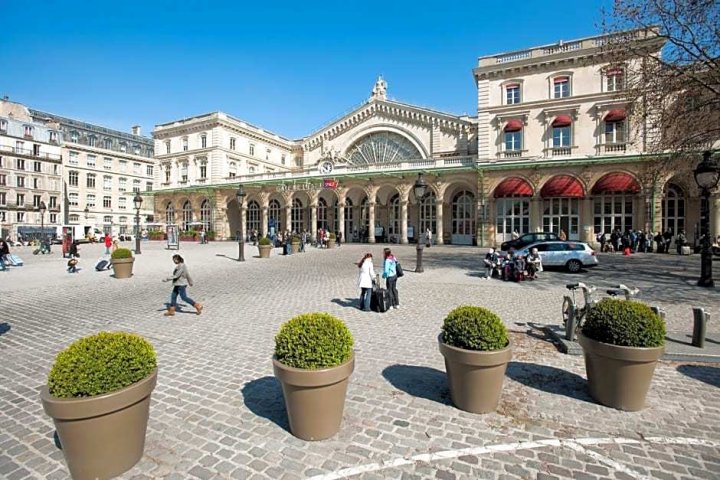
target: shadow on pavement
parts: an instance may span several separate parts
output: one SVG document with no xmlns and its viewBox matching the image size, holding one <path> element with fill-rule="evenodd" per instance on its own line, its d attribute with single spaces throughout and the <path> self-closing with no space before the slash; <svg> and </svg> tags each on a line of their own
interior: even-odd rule
<svg viewBox="0 0 720 480">
<path fill-rule="evenodd" d="M 286 413 L 281 385 L 274 376 L 266 376 L 246 383 L 242 388 L 243 400 L 248 409 L 258 416 L 268 419 L 283 429 L 289 432 L 289 424 Z"/>
<path fill-rule="evenodd" d="M 413 396 L 430 400 L 447 405 L 451 405 L 446 373 L 433 368 L 407 365 L 393 365 L 383 369 L 382 376 L 396 388 L 405 392 Z"/>
<path fill-rule="evenodd" d="M 9 332 L 11 328 L 9 324 L 5 322 L 4 323 L 0 323 L 0 336 Z"/>
<path fill-rule="evenodd" d="M 678 365 L 677 370 L 681 373 L 692 378 L 703 382 L 715 387 L 720 388 L 720 368 L 703 365 L 689 365 Z"/>
<path fill-rule="evenodd" d="M 358 304 L 358 299 L 356 298 L 347 298 L 343 299 L 339 298 L 335 298 L 330 301 L 342 307 L 344 307 L 349 308 L 347 307 L 357 308 Z"/>
<path fill-rule="evenodd" d="M 591 403 L 595 403 L 589 394 L 586 381 L 583 377 L 562 369 L 540 364 L 519 362 L 513 361 L 508 364 L 506 375 L 512 379 L 527 386 L 549 393 L 561 395 Z"/>
</svg>

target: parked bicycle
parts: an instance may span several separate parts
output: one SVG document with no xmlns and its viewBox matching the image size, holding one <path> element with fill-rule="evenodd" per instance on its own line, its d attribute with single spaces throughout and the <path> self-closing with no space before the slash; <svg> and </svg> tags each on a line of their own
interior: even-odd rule
<svg viewBox="0 0 720 480">
<path fill-rule="evenodd" d="M 564 296 L 562 311 L 565 330 L 565 339 L 572 341 L 575 339 L 577 329 L 580 327 L 583 321 L 589 313 L 593 306 L 597 301 L 592 298 L 592 294 L 597 288 L 593 286 L 588 286 L 581 282 L 571 284 L 567 284 L 566 288 L 571 291 L 572 296 Z M 613 289 L 606 290 L 607 294 L 614 298 L 621 294 L 624 295 L 626 300 L 630 300 L 639 293 L 639 289 L 629 287 L 623 284 L 619 284 Z M 575 293 L 579 288 L 583 291 L 584 303 L 582 306 L 578 306 Z"/>
</svg>

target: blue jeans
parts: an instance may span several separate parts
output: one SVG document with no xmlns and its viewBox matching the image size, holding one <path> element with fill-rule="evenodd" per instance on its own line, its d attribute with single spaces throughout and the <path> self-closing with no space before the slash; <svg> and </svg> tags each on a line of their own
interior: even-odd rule
<svg viewBox="0 0 720 480">
<path fill-rule="evenodd" d="M 177 307 L 177 298 L 179 294 L 180 298 L 192 306 L 196 304 L 191 298 L 187 296 L 186 290 L 187 286 L 174 286 L 171 296 L 171 300 L 170 307 Z"/>
<path fill-rule="evenodd" d="M 361 293 L 359 303 L 362 310 L 366 311 L 370 310 L 371 299 L 372 293 L 372 288 L 361 288 Z"/>
</svg>

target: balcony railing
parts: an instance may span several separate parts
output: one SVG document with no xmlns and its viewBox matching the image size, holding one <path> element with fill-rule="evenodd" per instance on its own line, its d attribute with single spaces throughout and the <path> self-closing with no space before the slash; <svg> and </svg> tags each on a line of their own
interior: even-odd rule
<svg viewBox="0 0 720 480">
<path fill-rule="evenodd" d="M 543 149 L 546 157 L 557 157 L 568 156 L 572 155 L 572 151 L 578 147 L 576 146 L 564 146 L 562 147 L 551 147 Z"/>
<path fill-rule="evenodd" d="M 627 147 L 627 143 L 614 143 L 610 144 L 606 144 L 600 145 L 604 153 L 622 153 L 626 152 Z"/>
<path fill-rule="evenodd" d="M 41 152 L 33 152 L 33 150 L 18 148 L 4 145 L 0 145 L 0 151 L 5 151 L 13 153 L 16 155 L 29 156 L 35 158 L 40 158 L 49 160 L 58 161 L 58 162 L 62 160 L 62 156 L 58 154 L 45 153 Z"/>
<path fill-rule="evenodd" d="M 501 151 L 496 154 L 501 158 L 506 159 L 521 158 L 526 151 L 527 150 L 504 150 L 506 151 Z"/>
</svg>

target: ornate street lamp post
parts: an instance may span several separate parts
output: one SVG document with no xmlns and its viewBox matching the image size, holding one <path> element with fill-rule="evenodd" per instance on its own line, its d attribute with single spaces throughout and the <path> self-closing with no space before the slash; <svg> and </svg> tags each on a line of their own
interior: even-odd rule
<svg viewBox="0 0 720 480">
<path fill-rule="evenodd" d="M 709 213 L 709 202 L 710 192 L 717 186 L 720 179 L 720 165 L 717 160 L 712 158 L 712 152 L 706 151 L 703 155 L 703 160 L 696 168 L 694 172 L 695 181 L 701 190 L 701 243 L 702 247 L 701 254 L 701 271 L 700 278 L 697 282 L 698 286 L 707 287 L 714 287 L 714 282 L 712 272 L 712 260 Z"/>
<path fill-rule="evenodd" d="M 87 222 L 89 215 L 89 208 L 86 204 L 86 206 L 83 212 L 84 212 L 84 217 Z"/>
<path fill-rule="evenodd" d="M 240 217 L 240 225 L 238 237 L 239 249 L 239 256 L 238 261 L 245 262 L 244 253 L 244 231 L 243 212 L 244 202 L 246 195 L 242 185 L 239 185 L 238 189 L 236 193 L 237 202 L 239 207 Z"/>
<path fill-rule="evenodd" d="M 427 188 L 427 184 L 424 179 L 422 173 L 419 173 L 413 188 L 414 194 L 417 202 L 418 214 L 418 220 L 415 232 L 415 236 L 417 244 L 416 247 L 416 266 L 415 273 L 423 273 L 424 271 L 422 263 L 422 258 L 424 246 L 423 242 L 421 240 L 421 230 L 420 226 L 421 220 L 421 209 L 422 203 L 428 194 Z"/>
<path fill-rule="evenodd" d="M 46 205 L 44 201 L 40 201 L 39 207 L 39 211 L 41 216 L 41 230 L 40 241 L 41 243 L 45 241 L 44 220 L 44 215 L 46 211 Z"/>
<path fill-rule="evenodd" d="M 141 253 L 140 240 L 140 209 L 142 205 L 143 200 L 139 192 L 135 192 L 137 193 L 133 199 L 134 206 L 136 210 L 135 223 L 136 223 L 135 242 L 135 253 L 136 255 Z"/>
</svg>

